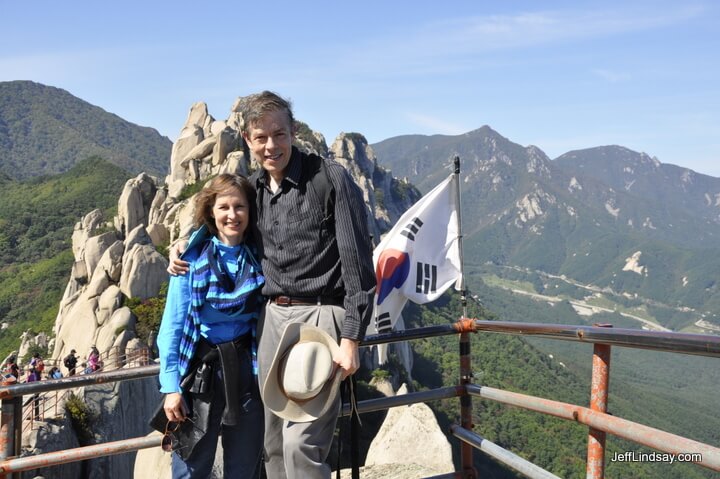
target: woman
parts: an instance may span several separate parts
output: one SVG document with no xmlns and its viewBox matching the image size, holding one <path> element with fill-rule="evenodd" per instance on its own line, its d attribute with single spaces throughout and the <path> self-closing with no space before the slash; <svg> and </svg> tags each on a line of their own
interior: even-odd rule
<svg viewBox="0 0 720 479">
<path fill-rule="evenodd" d="M 255 220 L 255 192 L 248 179 L 235 175 L 223 174 L 213 179 L 197 196 L 194 220 L 196 229 L 182 257 L 191 264 L 189 274 L 171 277 L 165 309 L 157 339 L 160 358 L 160 391 L 166 394 L 163 407 L 171 431 L 179 424 L 173 435 L 178 441 L 172 460 L 173 478 L 204 478 L 210 475 L 214 460 L 218 437 L 222 435 L 224 455 L 224 477 L 241 478 L 258 477 L 261 463 L 263 431 L 263 413 L 257 385 L 255 361 L 255 332 L 261 301 L 260 290 L 264 281 L 256 255 L 252 231 Z"/>
<path fill-rule="evenodd" d="M 87 368 L 86 373 L 91 373 L 96 371 L 100 369 L 100 354 L 98 349 L 93 344 L 91 347 L 90 353 L 87 359 Z"/>
</svg>

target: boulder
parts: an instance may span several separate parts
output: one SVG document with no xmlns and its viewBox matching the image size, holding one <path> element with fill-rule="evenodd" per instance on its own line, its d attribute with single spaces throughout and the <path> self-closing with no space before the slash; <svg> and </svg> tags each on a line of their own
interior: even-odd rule
<svg viewBox="0 0 720 479">
<path fill-rule="evenodd" d="M 80 294 L 76 301 L 64 316 L 61 324 L 57 331 L 55 347 L 53 357 L 59 358 L 69 353 L 70 349 L 75 349 L 79 352 L 83 351 L 87 351 L 94 342 L 97 329 L 96 313 L 98 302 L 98 298 L 87 298 L 84 294 Z"/>
<path fill-rule="evenodd" d="M 115 232 L 108 232 L 90 238 L 86 241 L 84 249 L 84 259 L 86 267 L 87 276 L 92 277 L 95 269 L 106 249 L 110 247 L 117 240 L 117 236 Z"/>
<path fill-rule="evenodd" d="M 167 201 L 168 199 L 168 194 L 167 189 L 161 188 L 157 190 L 150 207 L 150 213 L 148 223 L 150 225 L 162 223 L 165 219 L 165 215 L 172 205 L 172 202 Z"/>
<path fill-rule="evenodd" d="M 96 209 L 82 217 L 80 221 L 76 223 L 72 235 L 72 250 L 76 261 L 82 260 L 84 248 L 86 242 L 90 237 L 92 233 L 102 222 L 103 218 L 101 210 Z"/>
<path fill-rule="evenodd" d="M 78 261 L 74 261 L 73 265 L 71 269 L 71 278 L 76 281 L 83 282 L 87 281 L 88 275 L 86 264 L 84 260 L 80 260 Z"/>
<path fill-rule="evenodd" d="M 151 430 L 147 424 L 155 409 L 163 398 L 157 387 L 157 378 L 149 378 L 88 386 L 78 392 L 96 419 L 93 424 L 94 442 L 109 442 L 144 436 Z M 85 461 L 86 475 L 76 477 L 105 478 L 133 478 L 135 454 L 118 454 Z"/>
<path fill-rule="evenodd" d="M 172 453 L 163 451 L 161 447 L 142 449 L 137 452 L 134 465 L 133 479 L 172 479 L 171 466 Z M 153 431 L 147 437 L 157 437 L 159 446 L 163 434 L 157 431 Z"/>
<path fill-rule="evenodd" d="M 218 140 L 218 137 L 211 136 L 211 137 L 206 138 L 192 149 L 187 154 L 180 163 L 180 167 L 187 168 L 190 161 L 201 159 L 211 154 Z"/>
<path fill-rule="evenodd" d="M 226 161 L 219 165 L 217 172 L 219 174 L 225 173 L 238 174 L 245 176 L 249 176 L 248 167 L 248 159 L 243 151 L 231 151 L 226 157 Z"/>
<path fill-rule="evenodd" d="M 80 447 L 68 416 L 63 416 L 58 420 L 35 423 L 40 426 L 36 428 L 27 428 L 23 435 L 24 455 L 29 454 L 36 455 Z M 46 467 L 35 469 L 22 473 L 22 477 L 36 477 L 41 476 L 46 478 L 61 479 L 76 479 L 82 476 L 82 462 L 74 462 L 50 467 Z M 21 477 L 20 472 L 16 477 Z"/>
<path fill-rule="evenodd" d="M 221 120 L 217 120 L 212 122 L 210 126 L 210 131 L 213 136 L 217 136 L 228 126 L 226 122 Z"/>
<path fill-rule="evenodd" d="M 167 245 L 170 237 L 170 233 L 165 225 L 160 223 L 155 223 L 157 224 L 152 224 L 147 228 L 147 232 L 154 246 Z"/>
<path fill-rule="evenodd" d="M 95 342 L 96 346 L 100 351 L 107 352 L 106 358 L 104 362 L 104 368 L 115 369 L 124 366 L 126 345 L 135 335 L 136 318 L 129 308 L 123 307 L 114 312 L 111 318 L 105 327 L 100 328 Z"/>
<path fill-rule="evenodd" d="M 178 200 L 185 186 L 185 181 L 184 177 L 181 179 L 174 180 L 168 183 L 168 197 L 174 200 Z"/>
<path fill-rule="evenodd" d="M 123 251 L 123 242 L 118 240 L 106 249 L 95 270 L 88 285 L 83 291 L 84 297 L 93 297 L 101 295 L 110 284 L 117 283 L 120 279 L 122 265 Z"/>
<path fill-rule="evenodd" d="M 158 295 L 161 284 L 169 279 L 166 269 L 168 265 L 167 260 L 150 245 L 135 244 L 123 257 L 122 264 L 122 274 L 120 280 L 120 289 L 127 297 L 145 299 Z"/>
<path fill-rule="evenodd" d="M 103 326 L 104 324 L 122 304 L 122 294 L 119 287 L 116 285 L 109 285 L 102 293 L 98 302 L 98 310 L 96 314 L 96 318 L 98 326 Z"/>
<path fill-rule="evenodd" d="M 149 211 L 157 190 L 154 180 L 143 172 L 135 178 L 128 180 L 125 185 L 118 202 L 118 214 L 115 220 L 115 227 L 123 236 L 127 234 L 139 225 L 148 225 Z"/>
<path fill-rule="evenodd" d="M 207 104 L 203 102 L 197 102 L 192 105 L 190 109 L 184 127 L 194 126 L 198 126 L 203 128 L 207 122 L 209 114 Z"/>
<path fill-rule="evenodd" d="M 214 147 L 212 153 L 212 165 L 215 166 L 219 165 L 224 162 L 227 156 L 236 146 L 236 133 L 230 129 L 226 129 L 222 130 L 217 138 L 217 142 Z"/>
<path fill-rule="evenodd" d="M 370 446 L 364 466 L 395 464 L 401 461 L 404 465 L 415 464 L 431 470 L 435 474 L 442 474 L 454 471 L 451 446 L 446 437 L 441 430 L 431 409 L 423 403 L 418 403 L 407 406 L 390 408 L 384 422 Z M 402 394 L 407 391 L 404 385 L 397 393 Z M 397 477 L 393 475 L 386 477 Z"/>
<path fill-rule="evenodd" d="M 137 244 L 145 245 L 149 245 L 153 244 L 152 240 L 147 231 L 144 225 L 139 225 L 131 231 L 127 236 L 125 240 L 125 245 L 124 254 L 126 254 Z"/>
<path fill-rule="evenodd" d="M 202 126 L 191 122 L 195 121 L 192 116 L 198 114 L 196 107 L 201 104 L 196 103 L 191 109 L 186 125 L 182 129 L 177 140 L 173 145 L 171 156 L 170 181 L 181 180 L 185 177 L 184 170 L 181 164 L 190 151 L 203 141 L 205 136 Z M 207 109 L 205 105 L 205 114 L 207 114 Z"/>
<path fill-rule="evenodd" d="M 391 464 L 367 465 L 360 468 L 360 477 L 363 479 L 385 479 L 389 478 L 396 479 L 414 479 L 431 477 L 437 475 L 436 470 L 425 466 L 412 463 L 395 463 Z M 342 469 L 340 474 L 341 479 L 351 479 L 351 469 Z"/>
<path fill-rule="evenodd" d="M 171 479 L 171 453 L 164 452 L 160 447 L 140 450 L 136 455 L 133 479 Z M 223 453 L 221 441 L 219 441 L 216 452 L 214 464 L 209 479 L 223 479 Z M 157 436 L 159 442 L 162 436 L 159 432 L 153 432 L 148 436 Z"/>
</svg>

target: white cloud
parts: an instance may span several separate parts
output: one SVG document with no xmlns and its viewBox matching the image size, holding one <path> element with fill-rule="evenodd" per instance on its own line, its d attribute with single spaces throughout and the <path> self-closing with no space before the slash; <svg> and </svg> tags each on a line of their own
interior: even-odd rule
<svg viewBox="0 0 720 479">
<path fill-rule="evenodd" d="M 438 117 L 420 113 L 414 113 L 408 112 L 405 115 L 409 122 L 435 134 L 458 135 L 468 131 L 471 129 L 445 120 Z"/>
<path fill-rule="evenodd" d="M 428 61 L 434 58 L 450 59 L 491 51 L 543 46 L 550 43 L 600 37 L 667 27 L 696 18 L 703 13 L 703 8 L 695 6 L 679 6 L 659 9 L 649 4 L 646 8 L 628 7 L 592 11 L 582 10 L 563 10 L 520 13 L 515 15 L 498 15 L 448 19 L 412 28 L 399 28 L 389 34 L 352 47 L 356 54 L 350 57 L 355 65 L 371 65 L 377 68 L 383 68 L 383 73 L 409 71 L 413 74 L 423 70 L 439 69 L 456 70 L 463 67 L 462 61 L 437 64 Z"/>
</svg>

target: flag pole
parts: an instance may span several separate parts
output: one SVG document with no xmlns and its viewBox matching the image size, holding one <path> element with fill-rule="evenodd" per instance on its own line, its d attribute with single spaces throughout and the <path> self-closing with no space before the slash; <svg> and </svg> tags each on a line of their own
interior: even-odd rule
<svg viewBox="0 0 720 479">
<path fill-rule="evenodd" d="M 460 292 L 461 296 L 462 314 L 463 319 L 467 317 L 467 301 L 464 277 L 464 269 L 461 221 L 461 204 L 459 175 L 460 171 L 460 160 L 457 154 L 454 158 L 454 169 L 456 193 L 455 195 L 458 242 L 458 254 L 460 262 L 460 276 L 456 283 L 456 287 Z M 460 385 L 466 387 L 472 382 L 471 340 L 468 332 L 461 332 L 459 340 L 460 365 L 459 372 Z M 460 456 L 462 472 L 462 477 L 473 479 L 478 477 L 474 466 L 473 447 L 463 442 L 460 449 Z M 461 410 L 460 415 L 461 426 L 468 431 L 473 430 L 473 414 L 472 399 L 470 395 L 466 393 L 460 397 Z"/>
<path fill-rule="evenodd" d="M 464 276 L 463 240 L 461 216 L 461 205 L 460 182 L 460 158 L 456 155 L 454 158 L 454 169 L 456 193 L 455 196 L 457 217 L 458 246 L 460 265 L 460 276 L 457 282 L 457 288 L 460 292 L 461 296 L 462 314 L 462 318 L 467 317 L 467 300 Z"/>
</svg>

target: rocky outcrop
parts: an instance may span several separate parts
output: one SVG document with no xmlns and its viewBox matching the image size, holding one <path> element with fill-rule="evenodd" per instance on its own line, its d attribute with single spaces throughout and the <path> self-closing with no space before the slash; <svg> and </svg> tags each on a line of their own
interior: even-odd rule
<svg viewBox="0 0 720 479">
<path fill-rule="evenodd" d="M 426 404 L 418 403 L 413 405 L 390 408 L 383 424 L 370 446 L 365 463 L 365 467 L 376 466 L 380 471 L 380 466 L 413 464 L 421 467 L 425 470 L 432 471 L 432 475 L 454 472 L 451 446 L 439 426 L 432 410 Z M 403 385 L 397 394 L 403 394 L 407 392 L 406 386 Z M 390 474 L 383 477 L 399 477 L 394 474 Z"/>
<path fill-rule="evenodd" d="M 171 479 L 171 454 L 163 451 L 161 448 L 139 450 L 135 460 L 135 465 L 133 479 Z M 221 440 L 219 440 L 217 446 L 213 468 L 209 479 L 223 479 L 223 452 Z M 159 442 L 161 435 L 155 432 L 151 435 L 157 436 Z"/>
<path fill-rule="evenodd" d="M 148 225 L 150 207 L 157 191 L 157 187 L 154 181 L 146 174 L 142 173 L 135 178 L 128 181 L 125 185 L 120 197 L 118 204 L 118 214 L 115 220 L 115 228 L 124 236 L 139 225 Z"/>
<path fill-rule="evenodd" d="M 126 381 L 112 384 L 106 384 L 83 388 L 78 393 L 90 409 L 94 420 L 92 426 L 94 443 L 114 441 L 143 436 L 151 430 L 146 423 L 163 397 L 158 391 L 156 378 L 148 378 L 141 380 Z M 88 478 L 133 478 L 135 454 L 120 454 L 95 459 L 88 461 L 86 472 Z"/>
<path fill-rule="evenodd" d="M 40 423 L 37 429 L 27 430 L 24 434 L 22 456 L 32 454 L 40 454 L 80 447 L 70 422 L 70 418 L 65 416 L 54 420 Z M 31 478 L 40 477 L 58 479 L 76 479 L 82 477 L 82 463 L 76 462 L 46 468 L 42 468 L 26 471 L 16 477 Z"/>
</svg>

